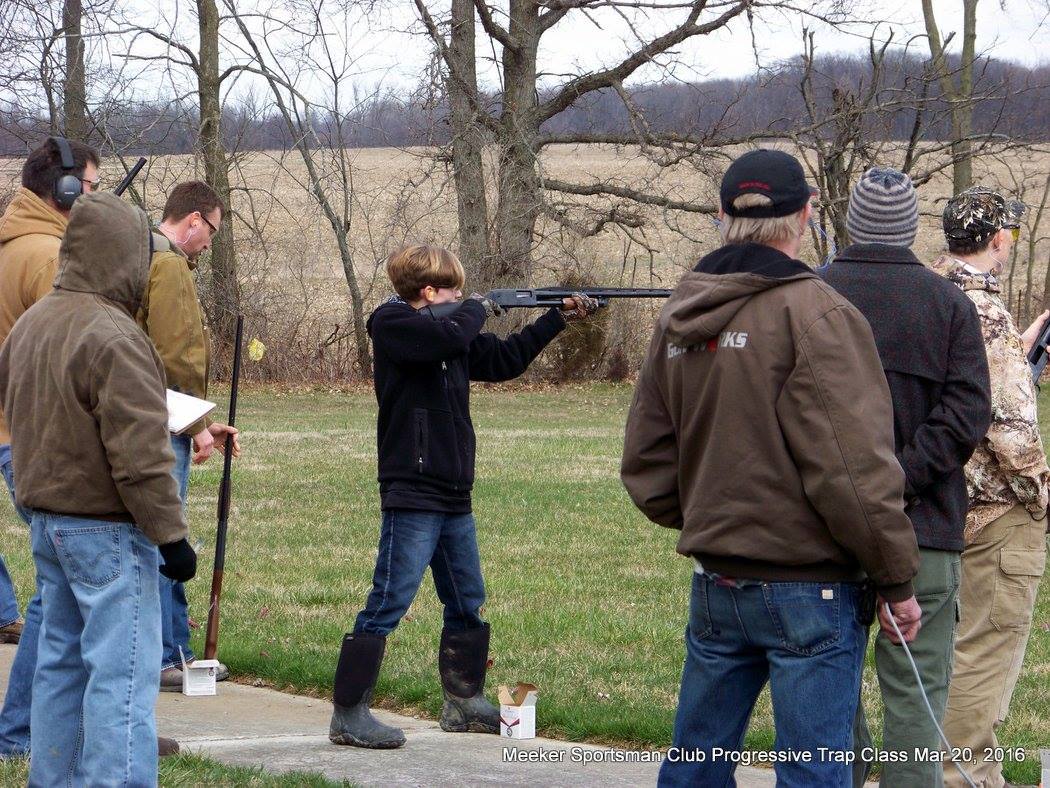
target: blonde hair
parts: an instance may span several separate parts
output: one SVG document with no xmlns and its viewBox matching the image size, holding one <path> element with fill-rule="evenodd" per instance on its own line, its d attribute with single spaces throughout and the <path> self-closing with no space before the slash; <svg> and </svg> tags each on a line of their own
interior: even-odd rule
<svg viewBox="0 0 1050 788">
<path fill-rule="evenodd" d="M 800 236 L 804 230 L 800 224 L 801 211 L 782 217 L 765 218 L 733 217 L 726 213 L 722 219 L 720 231 L 725 244 L 740 244 L 749 243 L 766 244 L 787 241 Z M 736 198 L 732 204 L 735 209 L 740 210 L 755 207 L 770 207 L 773 203 L 769 197 L 759 194 L 745 194 Z"/>
<path fill-rule="evenodd" d="M 457 256 L 445 248 L 427 244 L 406 244 L 391 252 L 385 263 L 385 270 L 397 294 L 406 301 L 412 301 L 420 298 L 420 291 L 425 287 L 461 289 L 465 282 L 465 273 L 462 265 Z"/>
</svg>

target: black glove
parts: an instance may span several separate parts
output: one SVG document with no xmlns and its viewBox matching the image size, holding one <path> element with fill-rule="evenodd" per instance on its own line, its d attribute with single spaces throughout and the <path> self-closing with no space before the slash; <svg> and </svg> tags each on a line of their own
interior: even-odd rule
<svg viewBox="0 0 1050 788">
<path fill-rule="evenodd" d="M 159 551 L 165 563 L 159 567 L 160 573 L 169 579 L 180 582 L 185 582 L 193 578 L 196 572 L 197 558 L 196 554 L 186 539 L 182 539 L 176 542 L 159 546 Z"/>
</svg>

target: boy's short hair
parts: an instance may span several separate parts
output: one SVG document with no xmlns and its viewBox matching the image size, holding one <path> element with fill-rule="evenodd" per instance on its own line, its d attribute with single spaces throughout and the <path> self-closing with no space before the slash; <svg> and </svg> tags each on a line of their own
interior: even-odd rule
<svg viewBox="0 0 1050 788">
<path fill-rule="evenodd" d="M 721 220 L 720 231 L 725 244 L 743 244 L 747 243 L 764 244 L 783 242 L 798 237 L 800 232 L 800 211 L 784 216 L 767 218 L 735 217 L 726 213 Z M 772 206 L 774 201 L 762 194 L 747 193 L 737 197 L 732 204 L 734 208 L 740 210 Z"/>
<path fill-rule="evenodd" d="M 226 207 L 217 193 L 206 183 L 202 181 L 188 181 L 176 185 L 169 195 L 165 204 L 161 220 L 177 222 L 194 212 L 200 212 L 202 216 L 206 216 L 217 208 L 224 217 L 226 213 Z"/>
<path fill-rule="evenodd" d="M 50 138 L 30 153 L 23 165 L 21 177 L 21 185 L 43 199 L 51 198 L 56 183 L 63 175 L 70 174 L 78 178 L 83 178 L 85 167 L 89 162 L 98 168 L 100 162 L 98 153 L 91 147 L 75 140 L 67 140 L 73 158 L 74 168 L 70 171 L 63 170 L 61 153 L 57 145 Z"/>
<path fill-rule="evenodd" d="M 397 294 L 406 301 L 412 301 L 420 298 L 420 291 L 426 287 L 461 289 L 465 282 L 465 273 L 462 265 L 457 256 L 445 248 L 428 244 L 406 244 L 393 251 L 388 257 L 385 264 L 386 272 Z"/>
</svg>

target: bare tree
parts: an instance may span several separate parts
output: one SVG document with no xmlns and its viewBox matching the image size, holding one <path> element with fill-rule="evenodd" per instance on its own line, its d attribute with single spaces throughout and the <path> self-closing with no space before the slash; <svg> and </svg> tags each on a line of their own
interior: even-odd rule
<svg viewBox="0 0 1050 788">
<path fill-rule="evenodd" d="M 722 28 L 741 15 L 752 13 L 757 4 L 748 0 L 715 4 L 702 0 L 687 2 L 624 3 L 608 0 L 510 0 L 506 11 L 482 0 L 453 2 L 449 21 L 438 19 L 425 0 L 415 0 L 417 11 L 443 62 L 454 134 L 452 144 L 457 186 L 466 186 L 460 198 L 460 232 L 479 256 L 479 275 L 484 285 L 508 283 L 528 277 L 537 219 L 546 210 L 545 193 L 550 191 L 583 196 L 593 193 L 593 184 L 568 183 L 544 176 L 538 157 L 544 146 L 558 142 L 588 142 L 584 135 L 544 136 L 542 126 L 590 94 L 613 89 L 623 97 L 633 118 L 637 116 L 623 83 L 645 65 L 668 59 L 676 46 Z M 630 29 L 637 43 L 615 65 L 572 75 L 554 89 L 541 89 L 538 57 L 542 36 L 575 12 L 584 21 L 595 12 L 648 8 L 660 22 L 677 15 L 677 22 L 661 34 L 646 34 L 640 24 Z M 501 88 L 497 101 L 490 101 L 479 88 L 475 70 L 474 30 L 477 20 L 494 49 L 498 47 Z M 484 196 L 481 141 L 489 136 L 496 146 L 496 204 L 490 234 L 481 237 L 481 228 L 490 228 Z M 623 186 L 601 192 L 668 207 L 677 201 Z M 630 224 L 633 218 L 625 212 L 597 219 L 603 227 L 621 218 Z M 619 142 L 634 143 L 637 137 L 620 135 Z"/>
<path fill-rule="evenodd" d="M 289 4 L 290 18 L 278 18 L 274 12 L 252 15 L 254 23 L 266 26 L 257 36 L 232 0 L 225 0 L 226 9 L 236 23 L 250 59 L 247 69 L 264 79 L 273 96 L 275 107 L 305 165 L 308 181 L 304 186 L 320 207 L 334 234 L 351 303 L 351 318 L 359 368 L 363 375 L 370 376 L 372 371 L 368 337 L 365 324 L 365 303 L 348 237 L 353 217 L 354 187 L 352 166 L 344 140 L 348 118 L 343 83 L 348 77 L 354 62 L 347 39 L 339 37 L 337 29 L 346 30 L 344 7 L 344 24 L 326 31 L 326 15 L 339 5 L 325 0 L 306 0 L 301 4 Z M 292 37 L 296 44 L 286 48 L 299 58 L 279 57 L 274 48 L 265 43 L 274 32 Z M 324 85 L 327 103 L 312 99 L 299 88 L 299 81 Z M 325 130 L 319 132 L 317 118 L 323 118 Z"/>
<path fill-rule="evenodd" d="M 234 64 L 220 71 L 220 16 L 214 0 L 194 0 L 198 38 L 196 50 L 180 39 L 180 32 L 173 23 L 167 31 L 158 26 L 144 26 L 130 21 L 126 27 L 136 35 L 123 57 L 128 60 L 160 63 L 167 70 L 178 68 L 187 69 L 195 82 L 198 111 L 197 143 L 204 166 L 206 182 L 213 188 L 228 208 L 227 214 L 232 213 L 229 164 L 223 138 L 222 105 L 224 85 L 241 71 L 241 66 Z M 232 223 L 224 220 L 213 238 L 209 262 L 210 282 L 209 318 L 220 345 L 227 346 L 233 344 L 236 315 L 241 311 L 241 296 L 239 286 Z M 163 42 L 168 50 L 159 54 L 138 54 L 135 45 L 139 38 Z"/>
<path fill-rule="evenodd" d="M 942 38 L 935 16 L 932 0 L 922 0 L 922 7 L 934 72 L 940 81 L 945 99 L 950 103 L 952 116 L 952 130 L 953 184 L 954 192 L 958 193 L 969 187 L 973 180 L 970 136 L 972 132 L 975 49 L 977 26 L 976 15 L 978 0 L 963 0 L 964 19 L 961 64 L 955 79 L 947 57 L 946 46 L 949 41 Z"/>
<path fill-rule="evenodd" d="M 83 10 L 81 0 L 64 0 L 62 11 L 62 30 L 65 43 L 65 75 L 63 93 L 63 107 L 64 133 L 66 137 L 86 143 L 89 136 L 85 71 L 84 44 L 82 33 L 82 22 Z"/>
</svg>

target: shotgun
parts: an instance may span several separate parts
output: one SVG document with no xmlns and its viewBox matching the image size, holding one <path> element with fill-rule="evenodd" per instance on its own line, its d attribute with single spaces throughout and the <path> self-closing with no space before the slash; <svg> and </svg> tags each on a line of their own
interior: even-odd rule
<svg viewBox="0 0 1050 788">
<path fill-rule="evenodd" d="M 128 172 L 113 192 L 119 197 L 130 185 L 147 161 L 146 157 L 140 157 L 134 166 Z"/>
<path fill-rule="evenodd" d="M 497 289 L 487 292 L 486 297 L 503 309 L 526 308 L 561 307 L 564 299 L 568 298 L 577 293 L 586 295 L 597 300 L 599 307 L 606 307 L 613 298 L 667 298 L 674 292 L 668 289 L 634 288 L 548 288 Z M 447 317 L 459 308 L 463 302 L 451 302 L 427 307 L 434 317 Z"/>
<path fill-rule="evenodd" d="M 1033 377 L 1033 382 L 1038 385 L 1039 380 L 1050 358 L 1050 352 L 1047 347 L 1050 342 L 1050 319 L 1048 319 L 1041 328 L 1039 335 L 1028 354 L 1027 359 L 1029 363 Z"/>
<path fill-rule="evenodd" d="M 222 588 L 231 493 L 232 449 L 232 439 L 228 438 L 223 461 L 223 472 L 219 492 L 217 514 L 218 521 L 209 611 L 206 631 L 204 659 L 216 659 L 219 624 L 220 600 Z M 239 377 L 240 373 L 243 326 L 243 315 L 237 315 L 228 425 L 232 427 L 235 423 Z"/>
</svg>

